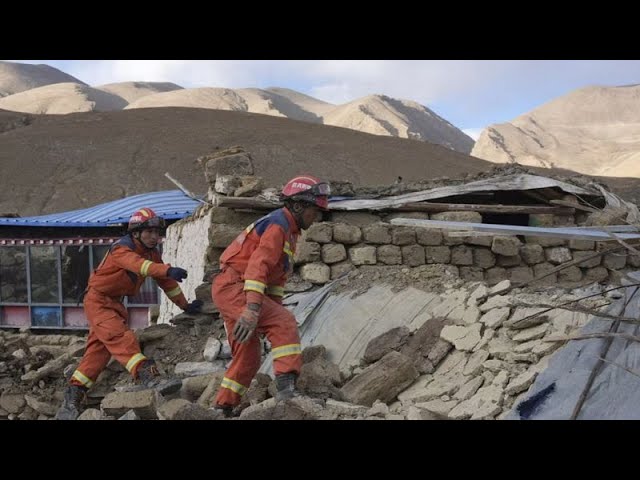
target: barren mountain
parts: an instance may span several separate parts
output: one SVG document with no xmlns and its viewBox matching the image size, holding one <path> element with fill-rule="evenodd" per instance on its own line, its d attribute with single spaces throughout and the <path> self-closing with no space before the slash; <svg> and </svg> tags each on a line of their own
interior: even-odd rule
<svg viewBox="0 0 640 480">
<path fill-rule="evenodd" d="M 430 178 L 480 172 L 490 168 L 491 164 L 437 145 L 386 136 L 377 136 L 346 129 L 250 113 L 203 109 L 159 108 L 40 116 L 1 111 L 0 122 L 13 125 L 1 134 L 0 164 L 3 168 L 3 181 L 12 188 L 0 190 L 0 212 L 17 212 L 23 216 L 77 209 L 134 194 L 176 188 L 163 174 L 168 171 L 196 193 L 206 193 L 206 187 L 201 169 L 195 161 L 198 157 L 235 145 L 241 145 L 252 154 L 258 175 L 263 176 L 269 184 L 281 184 L 297 173 L 309 172 L 333 180 L 350 180 L 358 184 L 391 183 L 399 176 L 409 179 Z"/>
<path fill-rule="evenodd" d="M 0 99 L 0 109 L 37 114 L 64 114 L 77 112 L 121 110 L 128 103 L 125 99 L 111 93 L 76 83 L 58 83 L 24 91 Z"/>
<path fill-rule="evenodd" d="M 84 85 L 86 84 L 72 76 L 48 65 L 41 64 L 37 65 L 0 61 L 0 97 L 4 97 L 27 90 L 51 84 L 67 82 L 73 82 Z"/>
<path fill-rule="evenodd" d="M 323 117 L 336 107 L 336 105 L 322 101 L 312 97 L 290 89 L 275 87 L 270 87 L 265 90 L 274 93 L 282 97 L 286 98 L 300 107 L 304 110 L 312 113 L 319 117 Z"/>
<path fill-rule="evenodd" d="M 290 89 L 273 87 L 267 89 L 249 88 L 197 88 L 185 89 L 173 83 L 147 82 L 123 82 L 99 86 L 89 91 L 66 87 L 48 90 L 34 89 L 30 95 L 14 97 L 1 103 L 0 108 L 31 113 L 64 114 L 73 112 L 164 107 L 184 107 L 251 112 L 315 123 L 320 123 L 358 130 L 363 132 L 432 142 L 468 154 L 473 146 L 473 139 L 427 108 L 415 102 L 378 95 L 373 95 L 339 106 L 328 103 Z M 0 67 L 0 97 L 3 96 L 2 67 L 7 73 L 5 95 L 42 85 L 40 66 L 4 62 Z M 21 71 L 20 90 L 15 89 L 17 73 Z M 58 81 L 76 80 L 69 76 Z M 34 78 L 28 79 L 31 71 Z M 63 75 L 59 70 L 50 69 Z"/>
<path fill-rule="evenodd" d="M 325 116 L 324 123 L 380 135 L 385 135 L 437 143 L 458 151 L 467 153 L 471 151 L 474 143 L 473 139 L 427 108 L 413 101 L 395 99 L 382 95 L 370 95 L 335 108 Z"/>
<path fill-rule="evenodd" d="M 321 123 L 321 119 L 315 113 L 304 108 L 304 102 L 300 105 L 290 98 L 271 91 L 254 88 L 233 89 L 221 88 L 193 88 L 147 96 L 131 103 L 126 109 L 158 107 L 182 107 L 205 108 L 220 110 L 242 111 L 276 116 L 317 123 Z"/>
<path fill-rule="evenodd" d="M 170 82 L 122 82 L 118 83 L 113 83 L 94 87 L 100 90 L 116 95 L 124 99 L 127 103 L 131 103 L 145 96 L 162 92 L 168 92 L 182 89 L 183 87 Z"/>
<path fill-rule="evenodd" d="M 475 156 L 495 162 L 516 162 L 527 165 L 564 168 L 591 175 L 626 177 L 640 177 L 640 85 L 616 87 L 590 87 L 577 90 L 544 105 L 507 123 L 492 125 L 482 132 L 471 153 Z"/>
</svg>

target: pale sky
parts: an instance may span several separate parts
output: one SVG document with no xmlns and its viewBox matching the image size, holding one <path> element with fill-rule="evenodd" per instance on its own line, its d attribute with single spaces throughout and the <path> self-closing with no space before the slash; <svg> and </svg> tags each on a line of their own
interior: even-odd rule
<svg viewBox="0 0 640 480">
<path fill-rule="evenodd" d="M 93 86 L 122 81 L 161 81 L 172 82 L 186 88 L 193 87 L 259 88 L 276 87 L 289 88 L 331 103 L 340 104 L 371 94 L 383 94 L 391 97 L 416 101 L 426 106 L 474 138 L 488 125 L 508 121 L 570 91 L 587 86 L 616 86 L 640 83 L 640 61 L 636 60 L 270 60 L 11 60 L 29 63 L 45 63 L 61 70 Z"/>
</svg>

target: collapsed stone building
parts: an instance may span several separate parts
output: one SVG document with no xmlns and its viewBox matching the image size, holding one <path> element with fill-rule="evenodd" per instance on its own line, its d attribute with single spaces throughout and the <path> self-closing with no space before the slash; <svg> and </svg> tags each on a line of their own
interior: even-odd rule
<svg viewBox="0 0 640 480">
<path fill-rule="evenodd" d="M 515 414 L 531 392 L 551 389 L 535 382 L 563 345 L 606 343 L 608 338 L 574 339 L 585 325 L 615 323 L 616 316 L 605 313 L 626 299 L 619 284 L 631 281 L 640 258 L 629 244 L 637 237 L 638 209 L 584 178 L 554 179 L 532 175 L 517 166 L 506 166 L 473 178 L 446 179 L 357 188 L 345 181 L 332 181 L 333 197 L 324 220 L 301 234 L 295 258 L 296 270 L 286 287 L 285 304 L 294 311 L 302 334 L 304 367 L 297 385 L 306 396 L 280 405 L 274 402 L 268 340 L 263 341 L 264 363 L 237 412 L 241 419 L 459 419 L 529 418 Z M 203 315 L 184 315 L 163 297 L 157 324 L 138 331 L 146 355 L 154 356 L 165 371 L 185 378 L 182 391 L 166 399 L 150 391 L 133 393 L 113 392 L 114 386 L 130 381 L 122 368 L 112 362 L 90 394 L 93 407 L 82 418 L 218 419 L 208 408 L 231 356 L 220 317 L 211 298 L 211 283 L 221 252 L 244 228 L 278 206 L 277 186 L 266 187 L 254 171 L 250 154 L 239 147 L 199 159 L 210 187 L 206 198 L 191 216 L 169 227 L 164 246 L 164 260 L 187 268 L 191 275 L 181 284 L 186 295 L 206 302 Z M 0 389 L 0 418 L 49 418 L 59 400 L 65 371 L 73 370 L 82 346 L 80 339 L 54 335 L 12 334 L 0 331 Z M 583 389 L 589 390 L 594 380 L 586 381 Z M 552 414 L 562 419 L 564 410 Z"/>
</svg>

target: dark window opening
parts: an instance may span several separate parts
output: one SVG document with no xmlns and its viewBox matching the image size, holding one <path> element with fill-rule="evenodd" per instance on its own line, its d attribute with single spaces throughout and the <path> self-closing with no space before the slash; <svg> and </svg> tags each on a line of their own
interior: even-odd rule
<svg viewBox="0 0 640 480">
<path fill-rule="evenodd" d="M 529 214 L 494 214 L 482 213 L 482 223 L 504 225 L 525 226 L 529 226 Z"/>
</svg>

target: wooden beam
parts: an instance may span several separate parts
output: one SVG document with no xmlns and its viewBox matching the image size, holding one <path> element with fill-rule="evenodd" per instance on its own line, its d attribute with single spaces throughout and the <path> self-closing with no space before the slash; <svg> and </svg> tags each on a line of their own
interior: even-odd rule
<svg viewBox="0 0 640 480">
<path fill-rule="evenodd" d="M 436 212 L 457 211 L 474 211 L 482 213 L 525 214 L 546 214 L 571 215 L 576 211 L 572 208 L 561 206 L 519 205 L 461 204 L 439 203 L 419 202 L 396 207 L 390 207 L 383 209 L 386 211 L 416 211 L 438 213 Z M 214 200 L 214 206 L 242 209 L 271 210 L 284 206 L 281 202 L 274 202 L 255 198 L 235 197 L 230 197 L 217 195 Z M 361 210 L 369 210 L 365 208 Z"/>
<path fill-rule="evenodd" d="M 598 209 L 571 202 L 562 200 L 550 200 L 551 204 L 560 206 L 571 207 L 575 208 L 575 209 L 591 213 L 597 212 L 601 211 Z"/>
<path fill-rule="evenodd" d="M 214 206 L 219 207 L 224 207 L 240 209 L 271 210 L 283 207 L 282 202 L 273 202 L 255 198 L 245 197 L 230 197 L 219 195 L 214 196 Z"/>
<path fill-rule="evenodd" d="M 567 206 L 552 206 L 530 205 L 503 205 L 481 204 L 461 204 L 439 203 L 419 202 L 421 203 L 413 203 L 397 207 L 390 208 L 384 210 L 399 211 L 411 211 L 434 212 L 432 213 L 451 211 L 473 211 L 481 213 L 506 214 L 544 214 L 571 215 L 575 213 L 575 209 Z"/>
</svg>

